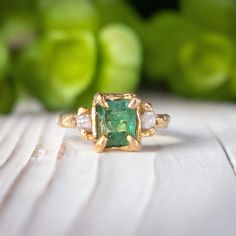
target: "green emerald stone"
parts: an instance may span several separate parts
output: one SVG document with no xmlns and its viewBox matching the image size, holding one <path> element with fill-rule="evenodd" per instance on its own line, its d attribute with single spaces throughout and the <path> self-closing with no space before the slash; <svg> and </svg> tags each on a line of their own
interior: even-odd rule
<svg viewBox="0 0 236 236">
<path fill-rule="evenodd" d="M 128 145 L 127 136 L 130 135 L 136 138 L 137 117 L 136 110 L 128 108 L 128 103 L 129 105 L 130 100 L 126 99 L 122 99 L 118 100 L 110 101 L 112 100 L 107 100 L 109 106 L 108 110 L 100 105 L 96 105 L 96 117 L 97 135 L 97 139 L 104 135 L 108 138 L 107 142 L 106 147 L 117 147 L 124 146 Z"/>
</svg>

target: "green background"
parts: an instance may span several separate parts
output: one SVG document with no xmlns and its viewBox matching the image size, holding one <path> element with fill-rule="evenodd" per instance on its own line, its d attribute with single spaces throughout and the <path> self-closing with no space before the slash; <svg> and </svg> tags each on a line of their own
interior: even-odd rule
<svg viewBox="0 0 236 236">
<path fill-rule="evenodd" d="M 74 109 L 81 105 L 89 105 L 95 92 L 129 92 L 144 88 L 171 93 L 192 98 L 218 100 L 236 100 L 236 0 L 182 0 L 178 1 L 170 0 L 163 1 L 119 0 L 8 0 L 0 0 L 0 95 L 0 113 L 7 113 L 11 111 L 19 100 L 31 97 L 37 99 L 48 110 L 69 110 Z"/>
</svg>

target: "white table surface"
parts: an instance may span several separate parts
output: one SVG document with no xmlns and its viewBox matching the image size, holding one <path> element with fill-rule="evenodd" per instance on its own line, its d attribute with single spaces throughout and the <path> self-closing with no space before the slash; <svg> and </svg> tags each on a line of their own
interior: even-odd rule
<svg viewBox="0 0 236 236">
<path fill-rule="evenodd" d="M 167 130 L 158 131 L 159 135 L 143 140 L 143 150 L 137 153 L 121 152 L 95 153 L 91 145 L 80 139 L 77 132 L 59 128 L 55 124 L 56 114 L 32 113 L 25 115 L 20 108 L 13 115 L 0 118 L 0 236 L 64 236 L 68 235 L 95 236 L 173 236 L 211 236 L 236 236 L 236 104 L 196 102 L 182 99 L 157 96 L 153 94 L 148 96 L 144 94 L 143 98 L 153 103 L 155 110 L 159 113 L 169 113 L 172 118 L 170 126 Z"/>
</svg>

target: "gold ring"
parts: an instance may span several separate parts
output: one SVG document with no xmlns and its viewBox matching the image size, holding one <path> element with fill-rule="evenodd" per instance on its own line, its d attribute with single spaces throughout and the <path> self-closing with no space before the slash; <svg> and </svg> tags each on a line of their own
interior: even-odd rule
<svg viewBox="0 0 236 236">
<path fill-rule="evenodd" d="M 57 122 L 60 127 L 69 128 L 77 128 L 80 132 L 82 137 L 86 140 L 91 140 L 95 145 L 95 151 L 100 152 L 111 150 L 139 151 L 141 148 L 141 139 L 144 137 L 154 136 L 156 128 L 167 128 L 170 121 L 170 116 L 167 114 L 156 114 L 153 109 L 150 103 L 146 102 L 142 102 L 140 98 L 135 94 L 131 93 L 119 94 L 113 94 L 97 93 L 94 97 L 92 105 L 92 109 L 82 107 L 78 109 L 78 114 L 68 114 L 60 115 Z"/>
</svg>

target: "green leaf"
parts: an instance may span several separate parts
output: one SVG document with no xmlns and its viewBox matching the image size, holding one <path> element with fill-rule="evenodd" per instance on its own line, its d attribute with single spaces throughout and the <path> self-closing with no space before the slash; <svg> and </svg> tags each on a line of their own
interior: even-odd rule
<svg viewBox="0 0 236 236">
<path fill-rule="evenodd" d="M 80 32 L 68 33 L 64 31 L 52 31 L 38 42 L 30 47 L 25 54 L 19 67 L 19 73 L 32 95 L 40 99 L 47 108 L 52 109 L 66 108 L 72 105 L 74 99 L 86 89 L 90 84 L 94 76 L 96 64 L 96 46 L 93 34 L 89 32 Z"/>
<path fill-rule="evenodd" d="M 30 14 L 15 14 L 11 15 L 8 15 L 7 19 L 6 17 L 2 29 L 2 33 L 3 37 L 7 44 L 10 50 L 15 53 L 18 50 L 20 50 L 25 46 L 31 42 L 35 38 L 37 29 L 36 24 L 36 20 L 34 16 Z"/>
<path fill-rule="evenodd" d="M 98 91 L 103 92 L 125 92 L 135 90 L 139 82 L 140 78 L 140 72 L 142 60 L 142 51 L 140 41 L 138 37 L 134 31 L 128 27 L 124 25 L 118 24 L 112 24 L 103 28 L 99 34 L 99 40 L 100 56 L 99 69 L 97 83 L 97 87 Z"/>
<path fill-rule="evenodd" d="M 235 59 L 235 47 L 233 41 L 229 38 L 223 35 L 214 33 L 206 33 L 201 37 L 183 44 L 179 47 L 176 68 L 172 73 L 169 83 L 172 89 L 176 92 L 180 94 L 192 96 L 203 97 L 214 97 L 214 93 L 221 88 L 224 89 L 225 85 L 230 81 L 232 67 Z"/>
<path fill-rule="evenodd" d="M 142 19 L 131 5 L 126 2 L 128 1 L 116 0 L 99 0 L 95 5 L 97 9 L 99 16 L 100 27 L 106 26 L 108 24 L 115 23 L 119 23 L 124 24 L 130 27 L 134 30 L 135 30 L 139 37 L 142 37 L 143 33 L 143 26 L 144 22 Z"/>
<path fill-rule="evenodd" d="M 0 114 L 4 114 L 9 113 L 12 109 L 15 103 L 16 99 L 16 95 L 15 88 L 13 83 L 5 79 L 0 81 L 0 92 L 1 96 L 0 103 Z"/>
<path fill-rule="evenodd" d="M 10 62 L 9 53 L 7 47 L 7 46 L 1 38 L 0 41 L 0 81 L 6 77 L 6 72 L 8 68 L 8 66 Z"/>
<path fill-rule="evenodd" d="M 198 23 L 202 26 L 211 30 L 215 30 L 217 31 L 224 32 L 236 35 L 235 25 L 236 17 L 236 0 L 181 0 L 181 6 L 183 14 L 194 22 Z"/>
<path fill-rule="evenodd" d="M 0 102 L 0 114 L 4 114 L 10 112 L 15 102 L 16 98 L 15 90 L 13 82 L 8 78 L 9 74 L 10 62 L 10 57 L 9 52 L 7 46 L 1 38 L 0 40 L 0 93 L 1 97 Z"/>
<path fill-rule="evenodd" d="M 170 12 L 164 12 L 161 14 L 156 15 L 148 21 L 145 27 L 144 38 L 143 42 L 144 46 L 144 72 L 150 79 L 157 80 L 164 79 L 170 76 L 171 72 L 175 66 L 176 63 L 177 51 L 180 45 L 188 41 L 197 37 L 201 34 L 201 30 L 196 26 L 177 13 L 168 11 Z"/>
<path fill-rule="evenodd" d="M 96 9 L 93 4 L 89 1 L 84 0 L 74 1 L 70 0 L 64 1 L 51 1 L 45 0 L 40 2 L 40 13 L 42 20 L 42 29 L 45 30 L 52 30 L 50 29 L 57 30 L 85 30 L 96 31 L 98 27 L 98 13 Z"/>
</svg>

